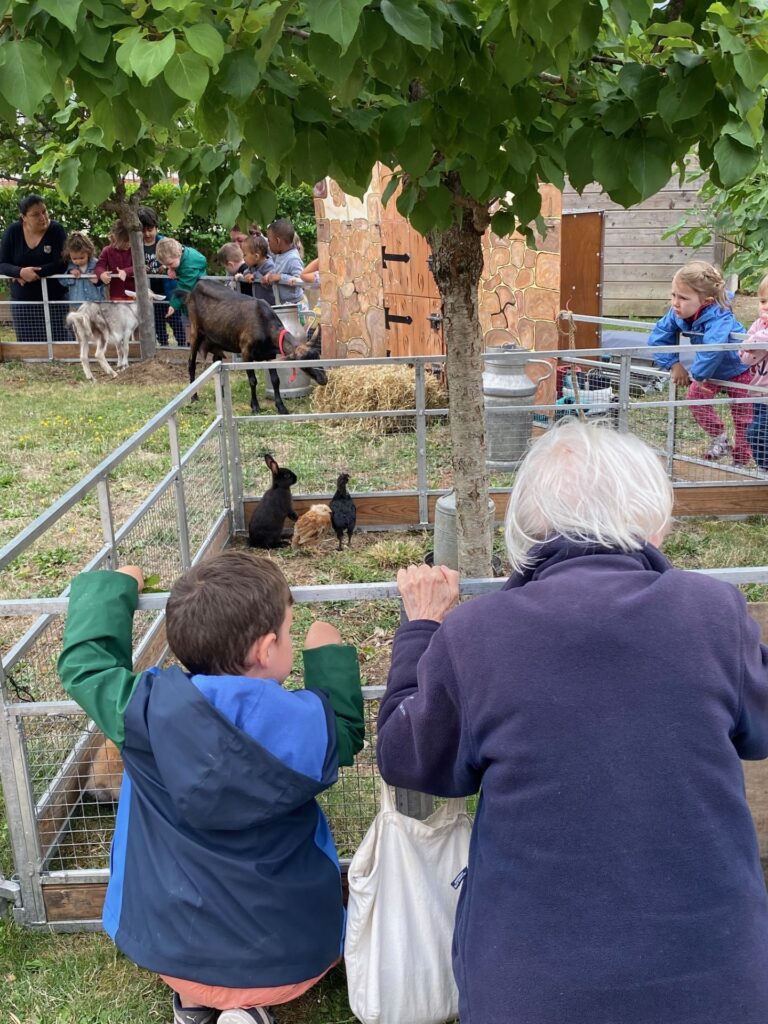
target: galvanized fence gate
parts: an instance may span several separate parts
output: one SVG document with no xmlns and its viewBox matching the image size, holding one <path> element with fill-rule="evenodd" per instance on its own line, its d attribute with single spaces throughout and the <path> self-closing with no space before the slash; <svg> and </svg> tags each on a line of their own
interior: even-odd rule
<svg viewBox="0 0 768 1024">
<path fill-rule="evenodd" d="M 301 481 L 305 503 L 328 499 L 338 467 L 349 466 L 363 526 L 380 529 L 429 526 L 435 498 L 451 486 L 445 408 L 426 409 L 425 382 L 435 356 L 396 359 L 414 368 L 414 408 L 365 413 L 303 412 L 286 417 L 235 415 L 243 369 L 265 370 L 266 364 L 215 364 L 34 522 L 0 551 L 0 585 L 34 552 L 75 530 L 92 544 L 79 569 L 138 563 L 168 585 L 182 570 L 229 543 L 244 528 L 249 505 L 266 484 L 260 453 L 267 445 L 285 465 L 304 459 Z M 103 737 L 61 689 L 55 672 L 68 593 L 51 596 L 27 595 L 0 602 L 0 768 L 14 864 L 13 873 L 0 878 L 0 895 L 12 900 L 16 919 L 25 925 L 66 930 L 97 927 L 108 869 L 108 849 L 114 822 L 115 805 L 84 797 L 100 771 L 108 789 L 115 769 L 105 754 Z M 766 512 L 765 478 L 760 471 L 710 466 L 695 454 L 701 431 L 690 419 L 690 403 L 660 398 L 667 386 L 663 374 L 634 362 L 625 350 L 606 362 L 606 352 L 566 352 L 545 354 L 575 374 L 590 374 L 592 360 L 609 383 L 570 378 L 576 402 L 536 404 L 511 400 L 493 413 L 514 427 L 523 418 L 535 431 L 572 412 L 609 419 L 617 429 L 634 431 L 658 448 L 679 487 L 735 485 L 758 495 Z M 365 686 L 368 743 L 353 767 L 341 771 L 339 783 L 323 797 L 341 855 L 351 856 L 377 810 L 378 780 L 375 763 L 375 716 L 381 686 Z M 142 596 L 135 621 L 134 648 L 137 670 L 168 658 L 163 625 L 164 594 Z M 293 588 L 297 602 L 396 601 L 395 585 L 390 582 Z M 148 452 L 163 454 L 165 471 L 147 484 L 147 493 L 127 505 L 121 492 L 121 473 L 128 464 L 139 465 Z M 196 391 L 209 397 L 213 390 L 212 414 L 185 452 L 180 446 L 179 423 Z M 732 582 L 768 583 L 768 569 L 715 570 Z M 425 814 L 430 799 L 400 792 L 400 806 L 410 813 Z M 509 474 L 492 473 L 498 515 L 512 480 Z M 500 585 L 492 579 L 464 582 L 464 594 L 479 593 Z M 339 360 L 324 365 L 373 365 L 394 360 Z M 407 423 L 407 430 L 388 432 L 381 423 Z"/>
</svg>

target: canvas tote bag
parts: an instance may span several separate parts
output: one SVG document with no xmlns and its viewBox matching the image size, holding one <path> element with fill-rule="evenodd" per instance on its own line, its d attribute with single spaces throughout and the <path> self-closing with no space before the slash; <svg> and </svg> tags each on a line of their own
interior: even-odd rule
<svg viewBox="0 0 768 1024">
<path fill-rule="evenodd" d="M 451 953 L 456 907 L 467 861 L 472 824 L 463 799 L 450 799 L 423 822 L 397 812 L 391 789 L 382 782 L 380 810 L 352 860 L 348 872 L 349 893 L 345 953 L 350 1008 L 362 1024 L 438 1024 L 455 1019 L 458 1013 L 458 994 L 452 972 Z"/>
</svg>

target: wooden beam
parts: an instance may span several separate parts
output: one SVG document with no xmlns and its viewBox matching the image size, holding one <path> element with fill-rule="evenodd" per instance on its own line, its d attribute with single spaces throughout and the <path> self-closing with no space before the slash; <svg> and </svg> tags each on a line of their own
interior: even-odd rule
<svg viewBox="0 0 768 1024">
<path fill-rule="evenodd" d="M 45 343 L 0 342 L 0 360 L 39 360 L 48 361 L 48 349 Z M 69 360 L 80 361 L 80 347 L 77 343 L 55 342 L 53 346 L 53 358 L 59 360 Z M 132 342 L 129 348 L 129 359 L 139 360 L 141 356 L 140 344 Z M 114 353 L 110 347 L 107 351 L 108 360 Z"/>
<path fill-rule="evenodd" d="M 749 515 L 768 514 L 768 484 L 734 483 L 727 470 L 680 463 L 683 467 L 697 473 L 708 472 L 713 480 L 731 480 L 716 486 L 678 486 L 674 488 L 675 502 L 673 511 L 675 515 Z M 417 526 L 419 521 L 417 494 L 393 495 L 355 496 L 358 525 L 368 527 Z M 498 523 L 504 520 L 508 500 L 508 492 L 498 493 L 491 492 L 491 496 L 496 506 L 495 518 Z M 331 499 L 296 497 L 293 503 L 299 516 L 308 509 L 311 504 L 327 502 Z M 248 498 L 244 501 L 245 523 L 249 522 L 259 500 Z M 428 518 L 430 523 L 434 522 L 435 507 L 438 495 L 429 495 L 428 500 Z"/>
</svg>

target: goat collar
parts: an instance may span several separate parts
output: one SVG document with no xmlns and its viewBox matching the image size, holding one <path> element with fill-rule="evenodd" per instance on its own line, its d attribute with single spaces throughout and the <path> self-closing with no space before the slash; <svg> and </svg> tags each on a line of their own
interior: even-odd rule
<svg viewBox="0 0 768 1024">
<path fill-rule="evenodd" d="M 278 340 L 278 347 L 281 355 L 285 360 L 284 343 L 284 338 L 287 333 L 287 329 L 283 328 L 279 331 Z M 296 368 L 294 367 L 289 378 L 289 384 L 291 384 L 295 381 L 297 374 Z"/>
</svg>

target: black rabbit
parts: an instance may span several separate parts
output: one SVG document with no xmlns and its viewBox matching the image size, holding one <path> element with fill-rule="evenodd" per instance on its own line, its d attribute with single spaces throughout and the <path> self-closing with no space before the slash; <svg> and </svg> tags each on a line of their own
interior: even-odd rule
<svg viewBox="0 0 768 1024">
<path fill-rule="evenodd" d="M 272 548 L 286 546 L 290 542 L 281 536 L 286 517 L 295 522 L 297 518 L 290 488 L 298 481 L 296 476 L 289 468 L 280 468 L 274 458 L 268 454 L 264 454 L 265 461 L 272 474 L 272 485 L 263 495 L 251 517 L 249 525 L 249 543 L 251 547 Z"/>
</svg>

